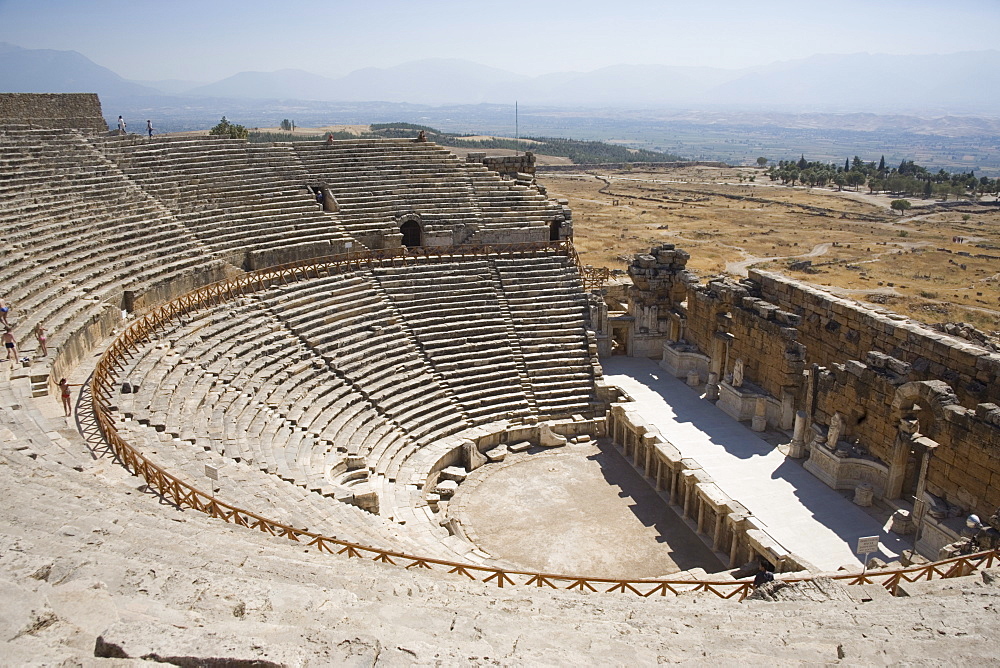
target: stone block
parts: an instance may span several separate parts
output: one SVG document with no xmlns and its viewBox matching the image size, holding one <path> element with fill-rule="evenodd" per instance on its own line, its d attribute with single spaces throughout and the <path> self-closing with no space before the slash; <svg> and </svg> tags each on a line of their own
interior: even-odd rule
<svg viewBox="0 0 1000 668">
<path fill-rule="evenodd" d="M 444 481 L 439 481 L 433 492 L 438 494 L 441 499 L 451 498 L 457 490 L 459 483 L 454 480 L 442 480 Z"/>
<path fill-rule="evenodd" d="M 452 466 L 444 469 L 439 472 L 439 480 L 449 480 L 457 482 L 461 482 L 465 480 L 468 474 L 465 469 L 456 466 Z"/>
<path fill-rule="evenodd" d="M 521 441 L 508 445 L 507 448 L 511 453 L 518 453 L 525 452 L 532 447 L 531 443 L 528 441 Z"/>
</svg>

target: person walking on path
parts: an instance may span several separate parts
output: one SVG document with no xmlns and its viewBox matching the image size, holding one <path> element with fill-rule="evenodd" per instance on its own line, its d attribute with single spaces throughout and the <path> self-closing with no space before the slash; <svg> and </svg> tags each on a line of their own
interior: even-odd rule
<svg viewBox="0 0 1000 668">
<path fill-rule="evenodd" d="M 62 378 L 59 382 L 58 385 L 60 389 L 61 400 L 64 411 L 65 417 L 70 417 L 72 413 L 71 398 L 71 390 L 66 378 Z"/>
<path fill-rule="evenodd" d="M 126 124 L 121 114 L 118 118 L 118 128 L 121 134 L 125 134 L 126 132 Z"/>
<path fill-rule="evenodd" d="M 41 350 L 41 357 L 47 357 L 47 334 L 45 328 L 40 324 L 35 327 L 35 336 Z"/>
<path fill-rule="evenodd" d="M 7 351 L 7 356 L 4 361 L 9 360 L 17 361 L 17 350 L 15 338 L 10 327 L 9 326 L 5 328 L 4 334 L 0 337 Z"/>
<path fill-rule="evenodd" d="M 0 324 L 1 322 L 5 328 L 9 326 L 8 318 L 8 314 L 11 309 L 10 305 L 2 299 L 0 299 Z"/>
<path fill-rule="evenodd" d="M 152 127 L 151 120 L 147 120 L 147 130 L 149 138 L 153 137 L 154 128 Z"/>
</svg>

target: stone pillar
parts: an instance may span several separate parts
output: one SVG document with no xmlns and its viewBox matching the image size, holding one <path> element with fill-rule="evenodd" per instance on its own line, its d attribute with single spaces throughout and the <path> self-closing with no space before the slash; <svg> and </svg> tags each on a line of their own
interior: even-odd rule
<svg viewBox="0 0 1000 668">
<path fill-rule="evenodd" d="M 805 455 L 806 443 L 806 430 L 808 421 L 808 417 L 805 411 L 797 411 L 795 415 L 793 438 L 789 446 L 788 456 L 794 458 L 801 458 Z"/>
<path fill-rule="evenodd" d="M 914 533 L 915 527 L 913 519 L 909 511 L 903 509 L 899 509 L 892 514 L 890 526 L 890 530 L 899 535 L 909 535 Z"/>
<path fill-rule="evenodd" d="M 757 397 L 755 405 L 755 413 L 751 421 L 751 427 L 754 432 L 764 432 L 767 426 L 767 415 L 766 417 L 767 402 L 766 398 L 761 396 L 762 397 Z"/>
<path fill-rule="evenodd" d="M 673 469 L 670 474 L 670 503 L 675 506 L 678 505 L 678 500 L 679 476 L 679 472 Z"/>
<path fill-rule="evenodd" d="M 663 462 L 659 458 L 655 458 L 655 491 L 659 492 L 663 491 Z"/>
<path fill-rule="evenodd" d="M 938 445 L 935 441 L 925 437 L 921 437 L 916 439 L 915 443 L 922 452 L 919 475 L 914 502 L 913 520 L 915 527 L 915 543 L 920 540 L 923 520 L 927 510 L 927 504 L 924 498 L 926 487 L 926 479 L 930 461 L 933 451 Z"/>
<path fill-rule="evenodd" d="M 696 486 L 693 493 L 694 497 L 694 501 L 697 505 L 697 534 L 704 534 L 705 512 L 705 508 L 706 504 L 703 499 L 698 499 L 697 488 Z"/>
<path fill-rule="evenodd" d="M 699 373 L 695 370 L 690 370 L 686 377 L 686 382 L 688 386 L 693 387 L 697 387 L 700 383 L 700 378 Z"/>
<path fill-rule="evenodd" d="M 732 537 L 729 554 L 729 568 L 737 568 L 739 565 L 737 561 L 738 559 L 739 545 L 739 534 L 734 525 L 732 532 Z"/>
<path fill-rule="evenodd" d="M 863 507 L 869 507 L 872 505 L 874 493 L 874 487 L 869 483 L 860 483 L 855 489 L 855 493 L 853 501 L 856 505 Z"/>
<path fill-rule="evenodd" d="M 683 501 L 683 515 L 685 519 L 691 519 L 691 501 L 693 485 L 688 485 L 684 479 L 682 474 L 680 481 L 682 487 Z"/>
<path fill-rule="evenodd" d="M 722 508 L 717 511 L 715 525 L 713 531 L 713 541 L 712 545 L 713 551 L 719 551 L 721 547 L 721 543 L 723 535 L 725 515 Z"/>
<path fill-rule="evenodd" d="M 705 397 L 707 400 L 714 401 L 719 398 L 719 384 L 718 386 L 719 375 L 717 372 L 713 371 L 708 374 L 708 378 L 706 386 L 706 392 Z"/>
<path fill-rule="evenodd" d="M 889 464 L 889 473 L 884 496 L 888 499 L 895 499 L 901 496 L 907 462 L 914 445 L 919 424 L 915 418 L 905 417 L 899 420 L 897 427 L 897 433 L 894 444 L 892 458 Z"/>
</svg>

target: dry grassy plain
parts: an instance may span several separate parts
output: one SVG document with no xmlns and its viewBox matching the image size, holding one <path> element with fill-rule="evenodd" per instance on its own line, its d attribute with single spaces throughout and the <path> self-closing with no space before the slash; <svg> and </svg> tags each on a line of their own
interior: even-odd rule
<svg viewBox="0 0 1000 668">
<path fill-rule="evenodd" d="M 1000 207 L 967 205 L 960 211 L 935 212 L 921 209 L 924 201 L 913 199 L 914 208 L 903 218 L 888 208 L 891 198 L 838 192 L 828 189 L 779 186 L 757 169 L 697 167 L 649 170 L 638 167 L 627 171 L 597 170 L 589 173 L 543 172 L 539 176 L 551 196 L 568 198 L 573 211 L 576 244 L 584 263 L 624 270 L 631 255 L 661 243 L 674 243 L 691 253 L 689 267 L 703 276 L 722 273 L 745 275 L 747 265 L 767 269 L 822 286 L 849 297 L 874 302 L 924 322 L 967 322 L 989 331 L 1000 330 Z M 810 258 L 813 267 L 792 272 L 789 264 Z M 977 259 L 960 253 L 993 256 Z"/>
</svg>

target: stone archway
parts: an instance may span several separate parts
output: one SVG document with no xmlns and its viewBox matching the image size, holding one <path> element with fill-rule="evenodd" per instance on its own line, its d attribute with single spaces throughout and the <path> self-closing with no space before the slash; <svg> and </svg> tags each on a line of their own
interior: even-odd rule
<svg viewBox="0 0 1000 668">
<path fill-rule="evenodd" d="M 402 221 L 399 228 L 402 235 L 402 245 L 409 248 L 415 248 L 423 245 L 423 232 L 418 219 L 414 217 L 409 217 Z"/>
<path fill-rule="evenodd" d="M 936 437 L 944 417 L 945 407 L 959 403 L 951 387 L 943 381 L 919 381 L 904 384 L 897 389 L 892 402 L 892 414 L 897 431 L 889 466 L 889 471 L 884 498 L 914 500 L 915 505 L 919 502 L 931 453 L 937 445 Z"/>
</svg>

